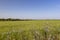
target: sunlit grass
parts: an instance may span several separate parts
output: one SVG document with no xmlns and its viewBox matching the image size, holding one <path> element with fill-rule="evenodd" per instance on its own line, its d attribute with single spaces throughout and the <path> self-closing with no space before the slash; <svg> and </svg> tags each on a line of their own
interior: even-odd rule
<svg viewBox="0 0 60 40">
<path fill-rule="evenodd" d="M 47 21 L 45 20 L 41 20 L 39 21 L 0 21 L 0 40 L 60 40 L 60 21 L 56 20 L 50 20 L 52 21 L 48 20 Z"/>
</svg>

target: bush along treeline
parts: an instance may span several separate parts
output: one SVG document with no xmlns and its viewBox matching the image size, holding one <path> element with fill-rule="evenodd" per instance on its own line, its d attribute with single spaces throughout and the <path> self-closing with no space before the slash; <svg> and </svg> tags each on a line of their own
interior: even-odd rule
<svg viewBox="0 0 60 40">
<path fill-rule="evenodd" d="M 28 21 L 33 19 L 14 19 L 10 18 L 6 19 L 2 18 L 1 20 L 0 18 L 0 21 Z"/>
</svg>

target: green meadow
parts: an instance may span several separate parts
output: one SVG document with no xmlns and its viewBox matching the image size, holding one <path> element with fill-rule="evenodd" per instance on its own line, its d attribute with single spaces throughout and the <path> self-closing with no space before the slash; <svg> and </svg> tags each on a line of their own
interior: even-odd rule
<svg viewBox="0 0 60 40">
<path fill-rule="evenodd" d="M 0 40 L 60 40 L 60 20 L 35 20 L 33 21 L 0 21 Z"/>
</svg>

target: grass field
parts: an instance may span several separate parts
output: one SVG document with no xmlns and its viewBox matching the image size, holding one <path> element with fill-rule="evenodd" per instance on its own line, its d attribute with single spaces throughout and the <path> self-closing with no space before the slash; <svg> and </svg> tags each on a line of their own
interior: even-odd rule
<svg viewBox="0 0 60 40">
<path fill-rule="evenodd" d="M 0 40 L 60 40 L 60 20 L 39 20 L 37 21 L 0 21 Z"/>
</svg>

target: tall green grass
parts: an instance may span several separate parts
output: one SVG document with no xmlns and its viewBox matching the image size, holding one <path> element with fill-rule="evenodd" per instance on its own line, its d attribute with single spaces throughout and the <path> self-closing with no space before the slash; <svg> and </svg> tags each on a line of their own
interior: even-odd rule
<svg viewBox="0 0 60 40">
<path fill-rule="evenodd" d="M 0 21 L 0 40 L 60 40 L 60 21 L 54 20 L 49 21 L 51 20 L 49 20 L 45 21 L 47 20 L 42 20 L 40 21 Z"/>
</svg>

